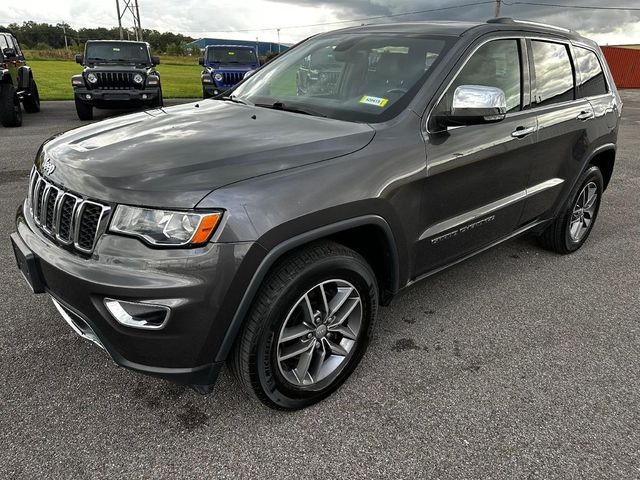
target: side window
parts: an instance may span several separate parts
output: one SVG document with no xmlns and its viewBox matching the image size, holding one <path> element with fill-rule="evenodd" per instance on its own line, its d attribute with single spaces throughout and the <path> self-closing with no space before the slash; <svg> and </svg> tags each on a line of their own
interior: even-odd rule
<svg viewBox="0 0 640 480">
<path fill-rule="evenodd" d="M 582 97 L 594 96 L 604 94 L 608 92 L 605 76 L 601 65 L 595 53 L 587 49 L 579 47 L 575 47 L 576 61 L 578 69 L 580 73 L 580 92 Z"/>
<path fill-rule="evenodd" d="M 533 40 L 532 49 L 535 77 L 535 86 L 532 97 L 533 106 L 544 106 L 567 101 L 574 100 L 574 76 L 567 46 L 563 44 Z"/>
<path fill-rule="evenodd" d="M 9 48 L 5 35 L 4 35 L 0 33 L 0 57 L 3 57 L 2 51 L 4 51 L 4 49 Z"/>
<path fill-rule="evenodd" d="M 23 56 L 18 41 L 13 36 L 9 36 L 8 39 L 9 43 L 13 42 L 15 50 L 17 57 L 21 57 Z"/>
<path fill-rule="evenodd" d="M 439 112 L 450 112 L 454 92 L 457 87 L 463 85 L 476 85 L 496 87 L 504 91 L 508 112 L 519 111 L 522 105 L 522 83 L 519 41 L 514 39 L 507 40 L 494 40 L 484 45 L 477 50 L 458 74 L 434 111 Z"/>
</svg>

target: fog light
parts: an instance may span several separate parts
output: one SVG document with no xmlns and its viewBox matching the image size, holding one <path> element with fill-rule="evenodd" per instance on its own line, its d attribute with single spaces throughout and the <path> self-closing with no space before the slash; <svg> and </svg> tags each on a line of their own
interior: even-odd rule
<svg viewBox="0 0 640 480">
<path fill-rule="evenodd" d="M 142 99 L 145 100 L 148 98 L 147 94 L 142 94 Z"/>
<path fill-rule="evenodd" d="M 214 90 L 214 95 L 218 95 L 219 93 L 219 91 L 218 90 Z"/>
<path fill-rule="evenodd" d="M 90 94 L 86 94 L 85 97 L 87 100 L 91 100 L 92 99 L 92 95 Z"/>
<path fill-rule="evenodd" d="M 170 317 L 170 308 L 163 305 L 151 304 L 125 301 L 106 298 L 104 300 L 105 306 L 117 322 L 125 326 L 135 328 L 153 330 L 158 330 L 165 327 Z"/>
</svg>

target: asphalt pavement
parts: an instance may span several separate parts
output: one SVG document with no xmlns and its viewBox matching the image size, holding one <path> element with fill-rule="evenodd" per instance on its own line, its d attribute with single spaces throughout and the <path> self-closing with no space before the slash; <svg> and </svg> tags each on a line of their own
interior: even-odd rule
<svg viewBox="0 0 640 480">
<path fill-rule="evenodd" d="M 374 340 L 357 371 L 336 394 L 318 405 L 295 414 L 271 411 L 245 396 L 225 370 L 213 394 L 203 397 L 186 388 L 117 368 L 100 349 L 74 335 L 45 295 L 31 295 L 16 268 L 9 241 L 14 214 L 26 192 L 28 173 L 40 143 L 53 134 L 80 125 L 71 102 L 43 102 L 41 114 L 25 115 L 22 129 L 0 129 L 0 316 L 0 477 L 9 478 L 458 478 L 564 478 L 640 479 L 640 91 L 626 91 L 616 168 L 593 231 L 585 246 L 570 257 L 544 252 L 531 237 L 511 241 L 412 287 L 380 312 Z"/>
</svg>

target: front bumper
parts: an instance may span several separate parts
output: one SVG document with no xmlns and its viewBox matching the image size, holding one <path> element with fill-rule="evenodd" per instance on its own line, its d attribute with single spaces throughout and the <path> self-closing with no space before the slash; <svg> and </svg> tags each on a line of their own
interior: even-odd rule
<svg viewBox="0 0 640 480">
<path fill-rule="evenodd" d="M 82 257 L 55 244 L 38 229 L 21 207 L 16 218 L 17 232 L 11 235 L 12 242 L 33 258 L 42 290 L 51 295 L 58 310 L 78 334 L 104 348 L 118 365 L 147 374 L 190 385 L 202 393 L 211 391 L 222 366 L 222 361 L 214 361 L 228 327 L 228 321 L 221 309 L 225 309 L 231 283 L 251 243 L 210 244 L 196 249 L 151 249 L 136 239 L 105 234 L 99 240 L 91 258 Z M 106 297 L 135 302 L 151 302 L 169 307 L 171 311 L 170 320 L 162 330 L 144 330 L 123 326 L 115 320 L 103 304 Z"/>
<path fill-rule="evenodd" d="M 85 87 L 74 87 L 74 94 L 75 98 L 85 103 L 101 108 L 119 108 L 123 106 L 135 104 L 135 105 L 156 104 L 160 95 L 160 89 L 157 87 L 144 89 L 118 90 L 111 90 L 89 89 Z"/>
<path fill-rule="evenodd" d="M 231 88 L 233 87 L 228 86 L 220 86 L 213 84 L 207 83 L 203 83 L 203 89 L 206 94 L 212 96 L 216 96 L 222 94 Z"/>
</svg>

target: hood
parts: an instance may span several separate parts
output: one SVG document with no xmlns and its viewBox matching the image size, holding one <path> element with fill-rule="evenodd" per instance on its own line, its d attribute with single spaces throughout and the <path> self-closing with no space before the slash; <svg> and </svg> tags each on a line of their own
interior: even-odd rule
<svg viewBox="0 0 640 480">
<path fill-rule="evenodd" d="M 172 208 L 192 208 L 208 193 L 223 186 L 251 178 L 345 155 L 360 149 L 370 142 L 376 132 L 368 125 L 341 121 L 214 100 L 205 101 L 119 117 L 76 129 L 56 137 L 44 145 L 39 161 L 48 157 L 56 166 L 48 178 L 70 190 L 95 199 L 109 202 Z"/>
</svg>

